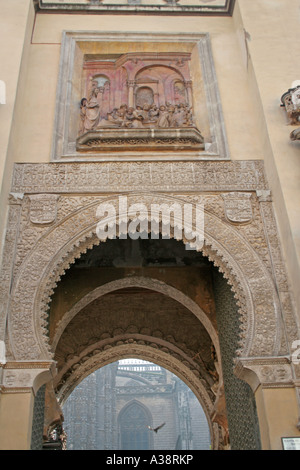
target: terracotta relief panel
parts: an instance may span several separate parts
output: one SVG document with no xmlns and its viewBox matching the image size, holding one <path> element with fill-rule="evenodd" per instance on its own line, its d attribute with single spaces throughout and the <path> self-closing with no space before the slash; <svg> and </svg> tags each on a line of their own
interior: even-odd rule
<svg viewBox="0 0 300 470">
<path fill-rule="evenodd" d="M 225 130 L 208 35 L 134 34 L 113 33 L 109 34 L 66 32 L 62 44 L 60 74 L 58 82 L 56 116 L 52 156 L 55 160 L 65 158 L 79 160 L 106 158 L 117 159 L 124 157 L 136 160 L 193 157 L 208 159 L 228 159 L 228 155 Z"/>
<path fill-rule="evenodd" d="M 150 145 L 163 149 L 168 148 L 176 150 L 187 149 L 204 149 L 204 139 L 194 123 L 193 116 L 193 102 L 192 85 L 189 68 L 190 54 L 180 54 L 141 53 L 137 54 L 124 54 L 116 59 L 86 61 L 84 65 L 84 88 L 85 96 L 81 100 L 80 113 L 79 138 L 75 149 L 82 151 L 95 151 L 106 148 L 110 150 L 120 150 L 120 139 L 123 146 L 127 148 L 133 147 L 143 149 Z M 118 131 L 108 133 L 106 129 L 114 129 Z M 142 134 L 139 129 L 146 129 Z M 149 129 L 156 129 L 155 133 Z"/>
</svg>

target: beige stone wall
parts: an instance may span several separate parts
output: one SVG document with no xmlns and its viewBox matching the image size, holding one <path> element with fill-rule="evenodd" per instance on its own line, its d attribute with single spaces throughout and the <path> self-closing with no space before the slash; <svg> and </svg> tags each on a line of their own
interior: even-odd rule
<svg viewBox="0 0 300 470">
<path fill-rule="evenodd" d="M 252 138 L 259 141 L 273 198 L 284 255 L 286 260 L 298 310 L 300 306 L 300 292 L 299 288 L 300 226 L 299 210 L 300 190 L 300 144 L 289 141 L 289 133 L 297 127 L 289 125 L 285 109 L 280 106 L 280 98 L 291 86 L 294 81 L 300 79 L 300 51 L 297 46 L 299 29 L 299 12 L 300 4 L 299 0 L 274 0 L 268 1 L 254 0 L 250 2 L 246 0 L 238 0 L 235 11 L 234 20 L 237 35 L 240 39 L 240 44 L 251 90 L 251 96 L 254 101 L 255 112 L 254 117 L 259 129 L 259 134 L 252 134 Z M 250 38 L 247 42 L 248 58 L 243 35 L 243 28 L 248 33 Z"/>
</svg>

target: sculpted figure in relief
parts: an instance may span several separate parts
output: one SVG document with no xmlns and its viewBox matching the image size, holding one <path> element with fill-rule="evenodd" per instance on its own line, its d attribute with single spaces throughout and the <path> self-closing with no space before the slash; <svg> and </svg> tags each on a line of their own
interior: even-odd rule
<svg viewBox="0 0 300 470">
<path fill-rule="evenodd" d="M 85 102 L 83 98 L 82 102 L 85 104 L 82 104 L 80 112 L 81 114 L 81 118 L 83 122 L 83 132 L 96 129 L 99 123 L 100 115 L 100 105 L 98 102 L 97 97 L 100 91 L 99 88 L 94 88 L 91 93 L 90 99 Z"/>
<path fill-rule="evenodd" d="M 80 122 L 79 135 L 92 130 L 99 130 L 105 128 L 181 128 L 194 127 L 193 121 L 192 108 L 187 105 L 182 103 L 173 105 L 172 103 L 161 104 L 161 106 L 145 104 L 143 106 L 130 107 L 124 104 L 108 113 L 104 119 L 100 119 L 100 105 L 97 99 L 99 92 L 97 87 L 92 90 L 91 98 L 88 100 L 84 98 L 81 100 L 80 111 Z"/>
</svg>

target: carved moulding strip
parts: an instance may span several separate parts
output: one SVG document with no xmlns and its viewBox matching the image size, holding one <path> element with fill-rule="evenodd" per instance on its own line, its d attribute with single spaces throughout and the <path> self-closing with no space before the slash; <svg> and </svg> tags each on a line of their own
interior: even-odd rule
<svg viewBox="0 0 300 470">
<path fill-rule="evenodd" d="M 287 352 L 291 353 L 291 344 L 298 339 L 300 335 L 299 325 L 294 314 L 293 297 L 290 291 L 285 265 L 284 265 L 282 252 L 280 244 L 279 236 L 277 231 L 275 218 L 270 191 L 264 191 L 256 190 L 257 198 L 259 202 L 260 211 L 271 264 L 271 271 L 277 287 L 279 299 L 281 304 L 281 311 L 284 312 L 284 317 L 281 318 L 284 330 L 286 330 Z"/>
<path fill-rule="evenodd" d="M 210 428 L 213 445 L 216 450 L 218 448 L 220 440 L 219 428 L 216 423 L 212 423 L 211 416 L 214 410 L 213 403 L 201 379 L 185 364 L 180 359 L 156 346 L 154 342 L 150 344 L 143 343 L 139 344 L 133 340 L 133 341 L 102 349 L 97 351 L 89 357 L 70 374 L 58 392 L 58 399 L 60 403 L 64 402 L 75 387 L 88 375 L 94 370 L 98 369 L 100 364 L 104 366 L 122 358 L 137 357 L 153 362 L 167 369 L 176 375 L 187 384 L 197 397 L 201 404 L 207 417 Z"/>
<path fill-rule="evenodd" d="M 247 191 L 266 190 L 268 187 L 264 172 L 263 161 L 247 161 L 207 162 L 200 161 L 190 162 L 121 162 L 65 163 L 15 164 L 11 192 L 23 194 L 50 193 L 57 194 L 73 193 L 80 194 L 113 192 L 118 193 L 132 191 L 140 191 L 141 187 L 145 191 L 182 192 L 187 193 L 193 191 L 201 192 L 211 191 L 215 192 L 226 191 Z"/>
<path fill-rule="evenodd" d="M 96 210 L 100 199 L 95 200 L 86 205 L 52 227 L 37 242 L 20 267 L 12 289 L 12 301 L 9 326 L 13 350 L 17 357 L 26 358 L 28 354 L 32 358 L 49 355 L 46 330 L 47 306 L 56 283 L 66 268 L 89 247 L 100 242 L 95 235 L 95 228 L 97 223 Z M 231 283 L 239 301 L 244 331 L 242 341 L 245 354 L 253 353 L 260 355 L 277 353 L 279 346 L 278 301 L 273 282 L 267 270 L 248 242 L 233 228 L 211 214 L 205 213 L 205 231 L 206 243 L 203 251 L 220 268 Z M 151 203 L 165 203 L 169 200 L 173 203 L 177 198 L 168 199 L 167 195 L 137 193 L 130 196 L 128 203 L 143 201 L 149 208 Z M 118 207 L 118 197 L 108 199 Z"/>
<path fill-rule="evenodd" d="M 7 322 L 7 314 L 10 304 L 10 297 L 9 293 L 12 276 L 14 262 L 17 249 L 16 245 L 18 237 L 18 233 L 20 220 L 21 202 L 23 195 L 20 196 L 16 195 L 10 198 L 10 204 L 8 214 L 7 227 L 5 235 L 4 248 L 2 258 L 2 264 L 0 274 L 0 300 L 1 298 L 0 307 L 0 341 L 5 341 Z"/>
<path fill-rule="evenodd" d="M 50 381 L 55 376 L 56 372 L 55 361 L 8 361 L 3 367 L 2 385 L 1 392 L 4 393 L 13 393 L 28 392 L 32 390 L 36 395 L 36 393 L 42 385 Z"/>
<path fill-rule="evenodd" d="M 81 50 L 83 45 L 94 44 L 91 53 L 96 49 L 101 52 L 101 44 L 106 42 L 115 43 L 177 43 L 186 44 L 190 47 L 194 46 L 197 51 L 199 64 L 201 68 L 203 77 L 205 98 L 208 116 L 210 131 L 209 141 L 204 149 L 202 144 L 200 151 L 196 149 L 191 157 L 191 148 L 185 156 L 184 147 L 178 157 L 169 150 L 158 149 L 153 156 L 153 148 L 147 149 L 146 143 L 142 156 L 135 150 L 122 150 L 124 160 L 158 160 L 169 158 L 183 158 L 187 157 L 206 160 L 225 160 L 230 159 L 222 108 L 214 65 L 209 36 L 207 33 L 200 34 L 196 33 L 174 35 L 167 33 L 150 33 L 152 34 L 134 32 L 130 33 L 110 32 L 105 33 L 89 31 L 65 31 L 63 34 L 56 103 L 57 101 L 52 145 L 51 160 L 68 161 L 86 161 L 87 157 L 81 146 L 76 150 L 77 127 L 74 123 L 73 114 L 78 114 L 78 107 L 73 104 L 80 101 L 83 97 L 77 94 L 80 87 L 72 85 L 75 76 L 80 77 L 85 57 Z M 88 153 L 89 160 L 98 161 L 109 156 L 111 160 L 119 160 L 119 156 L 112 153 L 108 155 L 108 150 L 102 152 L 98 143 L 96 151 Z"/>
</svg>

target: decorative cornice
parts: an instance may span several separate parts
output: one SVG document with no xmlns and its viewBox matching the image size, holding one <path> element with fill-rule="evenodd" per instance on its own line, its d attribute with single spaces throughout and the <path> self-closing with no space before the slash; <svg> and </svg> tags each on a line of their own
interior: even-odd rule
<svg viewBox="0 0 300 470">
<path fill-rule="evenodd" d="M 74 1 L 74 3 L 63 3 L 56 0 L 49 2 L 42 0 L 33 0 L 36 12 L 68 12 L 72 13 L 109 14 L 132 14 L 177 15 L 186 16 L 190 15 L 213 16 L 232 16 L 235 4 L 235 0 L 226 0 L 225 4 L 213 5 L 205 4 L 199 5 L 195 0 L 195 5 L 184 6 L 179 3 L 173 2 L 169 2 L 159 5 L 154 5 L 149 2 L 149 5 L 136 3 L 120 4 L 107 4 L 102 0 L 90 0 L 89 3 Z"/>
<path fill-rule="evenodd" d="M 240 358 L 236 361 L 235 374 L 241 379 L 246 381 L 254 391 L 260 386 L 264 388 L 284 388 L 293 387 L 296 385 L 293 376 L 290 359 L 286 356 L 280 356 L 276 357 L 256 357 Z"/>
</svg>

